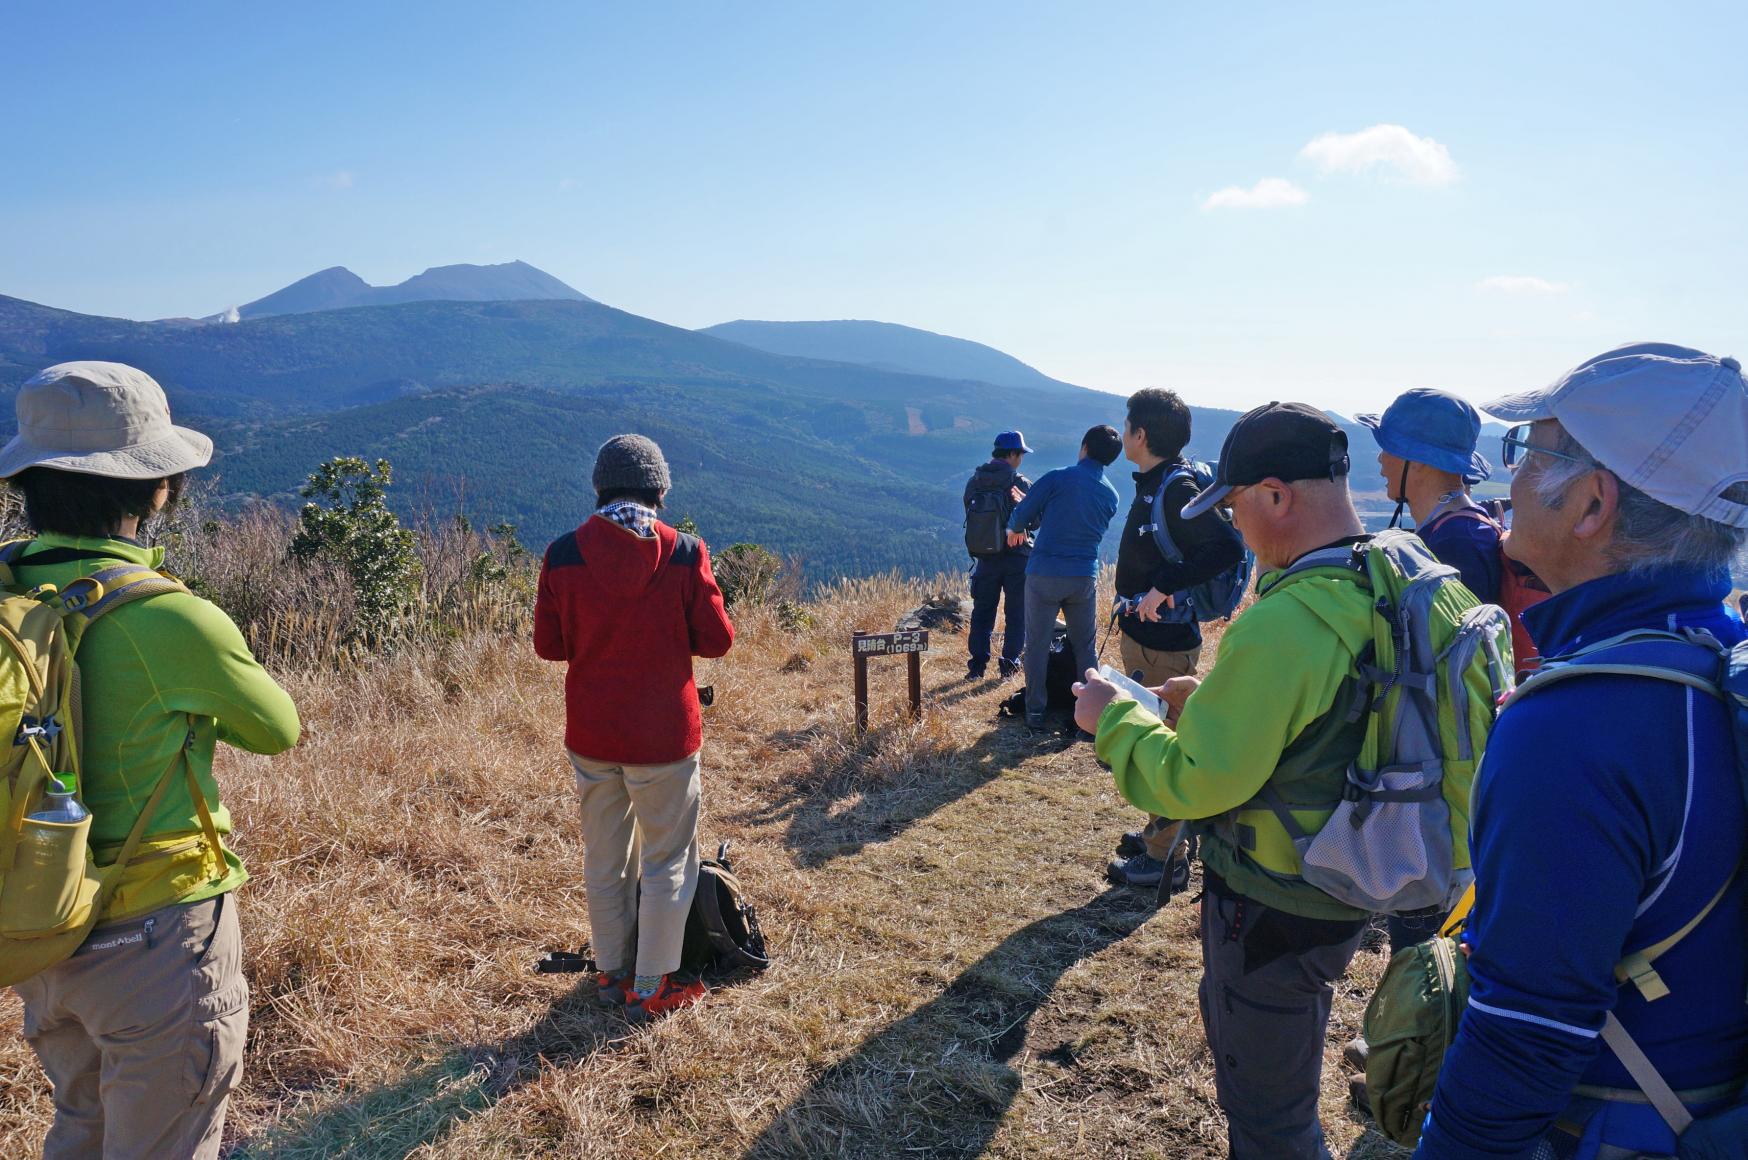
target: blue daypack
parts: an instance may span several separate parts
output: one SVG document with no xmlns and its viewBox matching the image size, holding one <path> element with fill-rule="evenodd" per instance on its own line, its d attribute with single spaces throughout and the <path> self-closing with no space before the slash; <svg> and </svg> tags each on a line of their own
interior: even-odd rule
<svg viewBox="0 0 1748 1160">
<path fill-rule="evenodd" d="M 1239 563 L 1204 582 L 1176 595 L 1174 606 L 1159 608 L 1160 620 L 1177 623 L 1206 622 L 1224 619 L 1232 615 L 1248 590 L 1255 559 L 1228 518 L 1218 513 L 1209 513 L 1208 517 L 1217 520 L 1222 533 L 1240 546 L 1242 553 Z M 1171 538 L 1166 520 L 1165 495 L 1175 482 L 1189 477 L 1200 491 L 1214 485 L 1215 471 L 1209 464 L 1196 461 L 1186 466 L 1181 464 L 1167 473 L 1156 493 L 1149 498 L 1152 522 L 1139 531 L 1151 535 L 1165 559 L 1172 564 L 1181 564 L 1185 558 Z"/>
<path fill-rule="evenodd" d="M 1601 674 L 1637 676 L 1683 684 L 1720 699 L 1731 712 L 1739 785 L 1748 800 L 1748 640 L 1728 648 L 1707 632 L 1695 630 L 1676 632 L 1646 630 L 1624 633 L 1560 657 L 1544 658 L 1539 669 L 1517 688 L 1513 700 L 1565 679 Z M 1733 1106 L 1696 1121 L 1685 1108 L 1683 1094 L 1673 1090 L 1610 1013 L 1602 1036 L 1677 1137 L 1680 1160 L 1723 1160 L 1748 1154 L 1748 1095 L 1741 1095 Z M 1651 1001 L 1668 991 L 1649 962 L 1693 929 L 1722 897 L 1722 891 L 1694 919 L 1651 951 L 1627 957 L 1617 968 Z"/>
</svg>

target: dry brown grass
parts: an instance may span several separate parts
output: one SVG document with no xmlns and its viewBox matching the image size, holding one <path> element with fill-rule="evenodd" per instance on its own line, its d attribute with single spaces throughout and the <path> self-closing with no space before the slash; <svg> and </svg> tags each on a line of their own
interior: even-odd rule
<svg viewBox="0 0 1748 1160">
<path fill-rule="evenodd" d="M 253 999 L 247 1075 L 229 1122 L 231 1154 L 251 1157 L 1220 1156 L 1225 1142 L 1194 998 L 1199 965 L 1193 905 L 1183 898 L 1161 913 L 1101 880 L 1114 837 L 1137 822 L 1085 745 L 1036 744 L 993 712 L 1008 686 L 963 683 L 963 638 L 938 633 L 924 670 L 929 712 L 919 725 L 901 721 L 903 663 L 876 664 L 874 732 L 850 735 L 850 630 L 890 628 L 926 587 L 880 579 L 840 585 L 810 607 L 811 623 L 792 632 L 764 608 L 741 613 L 736 651 L 699 669 L 718 697 L 707 718 L 704 841 L 730 838 L 773 945 L 775 967 L 637 1034 L 593 1004 L 590 983 L 530 972 L 543 948 L 582 945 L 587 931 L 572 783 L 561 753 L 561 676 L 518 639 L 477 633 L 340 670 L 292 670 L 284 677 L 306 716 L 304 744 L 275 760 L 226 751 L 220 773 L 253 879 L 241 896 Z M 1365 1158 L 1397 1154 L 1351 1119 L 1335 1064 L 1383 958 L 1363 952 L 1338 1000 L 1322 1114 L 1336 1152 Z M 11 1033 L 0 1046 L 0 1155 L 30 1155 L 51 1115 L 47 1087 L 22 1039 Z M 0 1016 L 16 1032 L 18 1007 L 8 994 Z"/>
</svg>

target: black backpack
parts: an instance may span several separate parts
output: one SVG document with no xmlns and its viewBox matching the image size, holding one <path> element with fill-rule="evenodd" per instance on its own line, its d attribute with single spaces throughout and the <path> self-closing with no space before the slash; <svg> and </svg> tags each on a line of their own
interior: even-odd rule
<svg viewBox="0 0 1748 1160">
<path fill-rule="evenodd" d="M 972 557 L 980 559 L 999 556 L 1007 551 L 1007 525 L 1014 507 L 1010 491 L 1014 485 L 1012 475 L 1007 475 L 998 486 L 974 486 L 968 490 L 965 500 L 966 513 L 964 527 L 966 549 Z M 982 482 L 981 474 L 972 481 L 974 485 Z"/>
<path fill-rule="evenodd" d="M 1050 655 L 1046 672 L 1047 714 L 1072 720 L 1075 704 L 1073 685 L 1079 681 L 1073 650 L 1069 645 L 1066 625 L 1059 619 L 1053 629 Z M 1024 718 L 1026 710 L 1025 701 L 1026 691 L 1023 687 L 1003 701 L 998 708 L 998 716 Z"/>
<path fill-rule="evenodd" d="M 720 844 L 715 858 L 701 858 L 698 884 L 685 925 L 679 972 L 695 975 L 725 975 L 743 968 L 761 972 L 770 965 L 765 939 L 753 907 L 747 900 L 727 858 L 728 840 Z M 557 949 L 548 951 L 534 966 L 538 974 L 592 972 L 597 969 L 591 956 Z"/>
<path fill-rule="evenodd" d="M 695 973 L 726 973 L 744 968 L 763 972 L 770 964 L 766 943 L 756 915 L 728 861 L 729 841 L 721 842 L 715 858 L 702 858 L 696 894 L 686 920 L 680 970 Z"/>
</svg>

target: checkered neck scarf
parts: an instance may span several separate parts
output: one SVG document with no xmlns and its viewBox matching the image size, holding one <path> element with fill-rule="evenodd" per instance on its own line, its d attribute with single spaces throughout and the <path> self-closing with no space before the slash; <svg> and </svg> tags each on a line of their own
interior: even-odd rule
<svg viewBox="0 0 1748 1160">
<path fill-rule="evenodd" d="M 655 511 L 630 500 L 620 500 L 597 509 L 596 514 L 605 518 L 643 538 L 655 538 L 654 527 L 657 517 Z"/>
</svg>

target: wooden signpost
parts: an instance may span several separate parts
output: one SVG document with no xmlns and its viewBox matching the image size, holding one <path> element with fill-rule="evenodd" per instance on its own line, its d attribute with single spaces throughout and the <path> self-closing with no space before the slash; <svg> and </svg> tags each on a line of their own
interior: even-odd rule
<svg viewBox="0 0 1748 1160">
<path fill-rule="evenodd" d="M 867 731 L 869 722 L 868 661 L 870 657 L 903 655 L 907 657 L 909 710 L 912 721 L 921 717 L 921 653 L 928 651 L 929 634 L 925 629 L 878 634 L 856 631 L 853 637 L 855 730 L 858 735 Z"/>
</svg>

